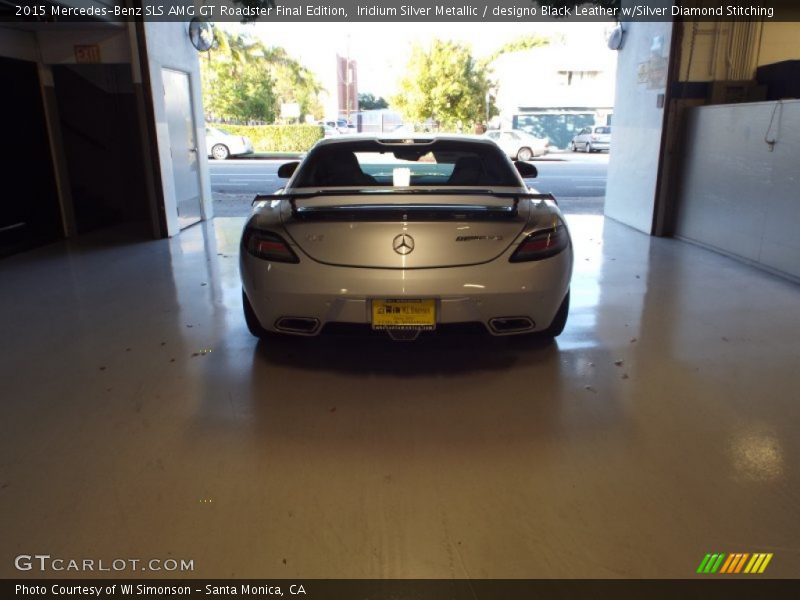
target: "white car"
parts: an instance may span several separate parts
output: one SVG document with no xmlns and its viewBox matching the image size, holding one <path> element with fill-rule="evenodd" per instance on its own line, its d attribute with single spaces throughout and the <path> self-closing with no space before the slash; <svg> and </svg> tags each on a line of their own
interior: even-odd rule
<svg viewBox="0 0 800 600">
<path fill-rule="evenodd" d="M 611 126 L 594 126 L 592 127 L 585 127 L 574 136 L 571 142 L 571 151 L 576 152 L 580 149 L 587 153 L 604 150 L 608 151 L 610 149 L 611 133 Z"/>
<path fill-rule="evenodd" d="M 486 138 L 450 136 L 423 137 L 415 134 L 414 138 L 343 137 L 320 140 L 302 161 L 283 164 L 277 174 L 289 181 L 279 194 L 257 196 L 242 234 L 240 262 L 245 320 L 252 335 L 264 338 L 276 333 L 304 336 L 352 329 L 383 332 L 393 339 L 412 340 L 425 331 L 471 326 L 497 337 L 534 333 L 551 338 L 561 333 L 567 320 L 573 256 L 572 244 L 564 218 L 552 196 L 529 189 L 522 178 L 536 176 L 536 168 L 527 162 L 512 163 L 494 142 Z"/>
<path fill-rule="evenodd" d="M 519 130 L 509 130 L 507 131 L 489 131 L 485 135 L 497 143 L 509 157 L 515 160 L 526 161 L 536 156 L 542 156 L 548 152 L 549 139 L 543 138 L 538 138 L 526 132 Z"/>
<path fill-rule="evenodd" d="M 346 119 L 341 118 L 334 121 L 330 120 L 321 122 L 319 123 L 326 127 L 326 133 L 328 132 L 327 128 L 334 130 L 340 134 L 348 134 L 356 132 L 356 127 L 347 121 Z"/>
<path fill-rule="evenodd" d="M 206 137 L 207 155 L 218 160 L 223 160 L 233 156 L 238 156 L 253 153 L 253 147 L 250 139 L 244 136 L 238 136 L 216 127 L 206 126 Z"/>
<path fill-rule="evenodd" d="M 327 138 L 335 136 L 340 135 L 339 131 L 336 127 L 329 124 L 325 122 L 320 122 L 319 124 L 323 130 L 323 137 Z"/>
</svg>

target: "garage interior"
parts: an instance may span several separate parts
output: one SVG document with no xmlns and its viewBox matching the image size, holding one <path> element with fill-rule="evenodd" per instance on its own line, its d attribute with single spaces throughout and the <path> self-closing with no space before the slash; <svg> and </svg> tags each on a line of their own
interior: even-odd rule
<svg viewBox="0 0 800 600">
<path fill-rule="evenodd" d="M 42 177 L 13 189 L 2 202 L 5 220 L 12 196 L 37 196 L 7 221 L 36 223 L 36 237 L 11 230 L 0 232 L 0 275 L 2 416 L 0 434 L 0 526 L 4 556 L 41 552 L 63 557 L 162 557 L 194 559 L 193 577 L 224 578 L 688 578 L 708 551 L 774 552 L 769 577 L 796 577 L 800 563 L 800 485 L 796 366 L 800 361 L 800 207 L 797 191 L 800 99 L 773 99 L 755 78 L 759 66 L 800 59 L 798 22 L 743 32 L 724 23 L 629 23 L 620 63 L 605 216 L 568 215 L 576 256 L 568 329 L 554 343 L 475 336 L 429 337 L 409 345 L 381 339 L 337 337 L 256 343 L 243 324 L 237 256 L 243 218 L 211 218 L 167 238 L 165 192 L 148 188 L 151 170 L 160 186 L 170 186 L 163 160 L 153 167 L 140 137 L 156 117 L 137 106 L 138 121 L 124 121 L 117 139 L 103 141 L 86 106 L 71 107 L 59 88 L 104 101 L 109 93 L 125 106 L 136 105 L 136 70 L 61 65 L 51 69 L 55 92 L 45 90 L 41 113 L 31 91 L 40 86 L 41 64 L 0 58 L 1 73 L 29 82 L 1 101 L 31 107 L 20 122 L 32 141 L 26 157 L 6 157 L 17 170 L 25 159 L 41 167 Z M 70 152 L 90 165 L 92 148 L 127 140 L 139 147 L 128 171 L 112 169 L 99 179 L 77 168 Z M 56 94 L 76 227 L 65 226 L 62 162 L 52 159 L 46 102 L 50 92 Z M 665 62 L 664 81 L 638 79 L 654 48 Z M 122 245 L 119 226 L 132 224 L 146 230 Z M 108 190 L 121 180 L 140 205 Z M 10 559 L 0 562 L 2 577 L 20 576 Z M 748 50 L 732 62 L 724 49 L 744 44 Z"/>
<path fill-rule="evenodd" d="M 86 25 L 61 26 L 51 33 L 45 24 L 23 24 L 0 28 L 2 53 L 13 55 L 0 58 L 0 76 L 14 83 L 14 93 L 4 95 L 5 114 L 14 116 L 7 125 L 14 150 L 9 152 L 11 192 L 0 201 L 0 256 L 105 228 L 115 230 L 117 236 L 133 240 L 151 240 L 157 229 L 150 217 L 155 199 L 147 187 L 146 160 L 140 132 L 144 129 L 134 89 L 127 29 L 119 24 L 109 24 L 86 30 Z M 97 53 L 105 52 L 107 63 L 76 64 L 72 49 L 84 41 L 96 42 Z"/>
</svg>

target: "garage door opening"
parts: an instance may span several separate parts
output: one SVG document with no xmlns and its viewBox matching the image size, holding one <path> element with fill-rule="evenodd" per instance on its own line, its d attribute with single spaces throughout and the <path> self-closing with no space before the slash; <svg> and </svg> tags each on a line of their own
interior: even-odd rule
<svg viewBox="0 0 800 600">
<path fill-rule="evenodd" d="M 527 183 L 540 191 L 554 193 L 565 213 L 603 215 L 616 80 L 616 53 L 607 47 L 609 23 L 450 23 L 445 30 L 437 23 L 416 23 L 413 28 L 390 23 L 341 23 L 333 35 L 323 22 L 306 24 L 317 43 L 309 45 L 276 24 L 258 22 L 253 27 L 223 22 L 217 30 L 218 44 L 201 60 L 208 143 L 228 143 L 247 149 L 240 136 L 245 136 L 254 148 L 250 154 L 229 153 L 224 160 L 209 161 L 215 216 L 247 216 L 254 195 L 273 192 L 285 183 L 276 174 L 281 164 L 299 158 L 318 138 L 355 134 L 403 135 L 408 133 L 480 134 L 496 141 L 511 159 L 534 163 L 539 175 Z M 447 70 L 447 56 L 470 70 L 474 85 L 470 88 L 457 70 Z M 299 133 L 276 139 L 275 126 L 296 128 Z M 233 55 L 247 48 L 251 63 L 237 62 Z M 309 134 L 300 130 L 311 125 L 320 129 Z M 258 95 L 241 91 L 258 88 Z M 422 62 L 431 65 L 426 76 Z"/>
</svg>

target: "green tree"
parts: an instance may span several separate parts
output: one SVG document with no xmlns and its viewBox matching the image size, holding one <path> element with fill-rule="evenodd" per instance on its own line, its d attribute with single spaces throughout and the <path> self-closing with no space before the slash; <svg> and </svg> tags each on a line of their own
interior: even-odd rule
<svg viewBox="0 0 800 600">
<path fill-rule="evenodd" d="M 488 66 L 479 62 L 473 57 L 469 46 L 457 42 L 434 39 L 429 48 L 417 45 L 412 48 L 405 74 L 400 83 L 400 92 L 390 100 L 411 121 L 420 122 L 432 119 L 445 129 L 454 130 L 460 125 L 463 130 L 471 131 L 474 124 L 484 122 L 487 116 L 498 114 L 490 92 L 493 87 Z"/>
<path fill-rule="evenodd" d="M 521 36 L 505 43 L 501 46 L 485 59 L 481 63 L 485 65 L 489 65 L 501 56 L 512 53 L 549 45 L 551 42 L 551 38 L 534 34 Z"/>
<path fill-rule="evenodd" d="M 278 47 L 264 48 L 267 71 L 275 82 L 275 93 L 280 103 L 296 103 L 300 105 L 301 115 L 312 114 L 316 120 L 322 118 L 324 110 L 319 96 L 323 88 L 312 72 L 287 53 L 285 49 Z"/>
<path fill-rule="evenodd" d="M 254 120 L 272 122 L 276 114 L 276 99 L 273 89 L 274 82 L 264 67 L 263 54 L 260 43 L 240 35 L 232 35 L 216 28 L 214 46 L 201 61 L 201 71 L 204 105 L 207 113 L 222 118 L 243 121 Z"/>
<path fill-rule="evenodd" d="M 319 97 L 322 87 L 310 71 L 280 48 L 268 48 L 261 41 L 246 35 L 228 33 L 216 28 L 214 46 L 201 61 L 201 68 L 204 102 L 208 114 L 223 118 L 239 120 L 255 120 L 273 122 L 278 114 L 280 103 L 299 103 L 302 114 L 311 114 L 320 119 L 323 111 Z"/>
<path fill-rule="evenodd" d="M 227 95 L 227 112 L 231 118 L 242 121 L 256 120 L 268 122 L 273 122 L 276 116 L 276 99 L 273 88 L 273 82 L 269 75 L 252 65 L 247 65 L 240 77 L 228 80 L 224 93 Z"/>
<path fill-rule="evenodd" d="M 382 97 L 377 98 L 371 93 L 360 93 L 358 96 L 358 100 L 359 110 L 371 110 L 388 108 L 388 102 Z"/>
</svg>

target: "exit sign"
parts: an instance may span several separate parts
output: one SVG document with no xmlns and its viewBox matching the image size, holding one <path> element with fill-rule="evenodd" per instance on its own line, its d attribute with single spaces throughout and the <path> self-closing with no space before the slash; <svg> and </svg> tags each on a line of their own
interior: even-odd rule
<svg viewBox="0 0 800 600">
<path fill-rule="evenodd" d="M 100 48 L 96 43 L 91 45 L 75 45 L 74 48 L 75 59 L 77 63 L 101 63 Z"/>
</svg>

